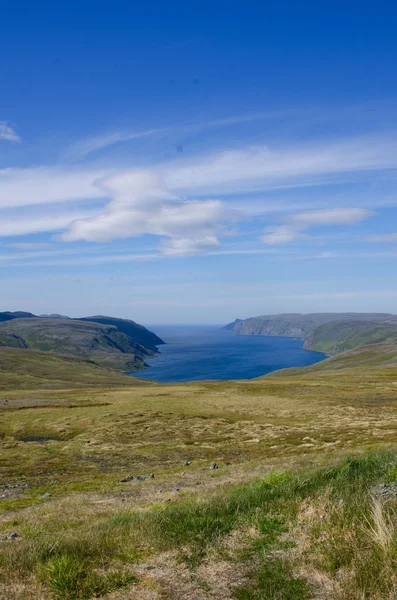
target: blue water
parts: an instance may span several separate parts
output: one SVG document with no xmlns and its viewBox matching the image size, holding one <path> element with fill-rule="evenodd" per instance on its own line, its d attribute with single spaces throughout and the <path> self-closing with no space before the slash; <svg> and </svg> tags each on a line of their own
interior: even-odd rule
<svg viewBox="0 0 397 600">
<path fill-rule="evenodd" d="M 302 340 L 279 337 L 242 336 L 234 335 L 218 326 L 149 326 L 149 328 L 162 338 L 167 344 L 160 346 L 161 356 L 146 361 L 151 367 L 146 370 L 130 374 L 149 380 L 164 382 L 179 382 L 197 380 L 248 379 L 260 376 L 278 369 L 311 365 L 325 358 L 324 354 L 302 350 Z"/>
</svg>

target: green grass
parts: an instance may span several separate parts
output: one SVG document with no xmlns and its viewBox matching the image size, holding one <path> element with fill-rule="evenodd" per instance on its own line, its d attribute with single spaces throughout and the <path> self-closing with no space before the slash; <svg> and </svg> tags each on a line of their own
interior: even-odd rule
<svg viewBox="0 0 397 600">
<path fill-rule="evenodd" d="M 88 599 L 94 596 L 99 596 L 130 585 L 136 582 L 137 578 L 131 573 L 124 571 L 111 571 L 101 575 L 97 573 L 82 561 L 65 555 L 51 560 L 45 565 L 43 572 L 43 577 L 57 597 L 64 600 L 73 600 Z"/>
<path fill-rule="evenodd" d="M 80 523 L 59 535 L 54 522 L 47 524 L 46 532 L 35 528 L 25 531 L 23 541 L 8 545 L 2 556 L 0 567 L 6 571 L 18 572 L 20 579 L 34 571 L 58 597 L 68 600 L 93 597 L 137 581 L 130 568 L 143 557 L 174 550 L 177 558 L 194 571 L 215 552 L 244 568 L 247 582 L 235 590 L 234 595 L 237 600 L 303 600 L 311 598 L 316 586 L 315 572 L 330 582 L 334 589 L 332 598 L 349 599 L 386 599 L 396 591 L 397 541 L 396 500 L 381 505 L 372 495 L 374 486 L 381 480 L 393 479 L 396 471 L 396 453 L 371 453 L 359 458 L 349 458 L 332 467 L 303 472 L 275 473 L 246 485 L 232 486 L 208 498 L 179 501 L 147 511 L 123 511 L 94 523 Z M 231 551 L 226 542 L 232 533 L 242 531 L 242 542 Z"/>
<path fill-rule="evenodd" d="M 397 343 L 397 328 L 396 324 L 390 324 L 353 320 L 349 321 L 338 320 L 321 325 L 315 329 L 306 342 L 305 347 L 314 350 L 332 355 L 351 350 L 368 344 L 391 343 Z"/>
<path fill-rule="evenodd" d="M 155 356 L 157 352 L 138 343 L 131 337 L 120 330 L 114 325 L 109 325 L 83 320 L 47 318 L 29 318 L 23 319 L 18 318 L 0 323 L 0 346 L 18 349 L 27 349 L 70 356 L 74 356 L 83 360 L 91 360 L 104 367 L 116 369 L 120 371 L 132 371 L 141 369 L 147 366 L 144 359 Z M 127 323 L 122 320 L 115 319 L 113 323 Z"/>
<path fill-rule="evenodd" d="M 257 380 L 163 385 L 127 380 L 135 385 L 114 385 L 110 382 L 126 378 L 112 372 L 106 386 L 44 389 L 65 376 L 58 369 L 39 372 L 41 355 L 36 356 L 31 366 L 42 386 L 24 388 L 29 380 L 21 365 L 21 377 L 9 367 L 10 382 L 23 381 L 19 390 L 11 383 L 0 392 L 0 476 L 3 483 L 0 522 L 0 587 L 4 597 L 16 600 L 91 598 L 149 598 L 155 600 L 190 597 L 247 600 L 305 600 L 319 597 L 329 600 L 391 600 L 397 592 L 397 504 L 393 494 L 383 498 L 375 494 L 380 481 L 397 488 L 396 369 L 382 362 L 391 348 L 371 346 L 306 369 L 286 371 Z M 80 361 L 66 359 L 73 385 L 81 385 Z M 153 480 L 119 482 L 126 474 L 146 475 L 155 472 Z M 20 536 L 14 540 L 7 537 L 15 530 Z M 219 465 L 219 470 L 209 470 L 212 461 Z"/>
<path fill-rule="evenodd" d="M 0 347 L 0 390 L 37 389 L 45 389 L 83 387 L 117 387 L 130 386 L 139 383 L 134 378 L 123 375 L 111 369 L 104 368 L 86 360 L 38 351 Z"/>
</svg>

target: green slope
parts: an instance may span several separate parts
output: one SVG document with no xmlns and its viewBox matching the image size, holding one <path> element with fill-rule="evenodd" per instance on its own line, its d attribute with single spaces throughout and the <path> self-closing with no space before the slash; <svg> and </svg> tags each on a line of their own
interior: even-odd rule
<svg viewBox="0 0 397 600">
<path fill-rule="evenodd" d="M 109 386 L 116 387 L 131 386 L 145 383 L 140 380 L 94 364 L 74 357 L 45 353 L 32 350 L 9 348 L 1 347 L 0 352 L 0 390 L 69 388 L 96 387 L 104 388 Z"/>
<path fill-rule="evenodd" d="M 275 378 L 298 377 L 306 378 L 315 374 L 336 377 L 335 372 L 338 372 L 338 379 L 334 379 L 336 383 L 342 381 L 340 378 L 351 380 L 359 380 L 374 374 L 380 379 L 383 372 L 387 377 L 388 369 L 393 368 L 397 368 L 397 343 L 380 343 L 361 346 L 352 350 L 342 353 L 310 366 L 279 370 L 264 376 L 259 379 L 270 378 Z M 392 369 L 388 372 L 394 374 Z M 313 378 L 313 384 L 317 380 Z"/>
<path fill-rule="evenodd" d="M 155 356 L 155 352 L 139 344 L 114 326 L 82 321 L 63 319 L 39 318 L 30 318 L 28 319 L 14 319 L 0 324 L 0 346 L 38 350 L 44 352 L 54 352 L 60 354 L 73 355 L 86 360 L 91 360 L 103 366 L 123 371 L 134 371 L 146 367 L 145 359 Z"/>
<path fill-rule="evenodd" d="M 336 321 L 319 326 L 306 340 L 304 346 L 305 349 L 313 350 L 332 355 L 338 354 L 361 346 L 369 344 L 388 343 L 397 341 L 397 326 L 394 324 L 359 321 Z"/>
<path fill-rule="evenodd" d="M 100 316 L 84 317 L 78 320 L 99 323 L 105 325 L 111 325 L 117 327 L 118 330 L 132 338 L 137 343 L 155 352 L 157 351 L 157 346 L 164 344 L 164 341 L 154 333 L 143 326 L 131 320 L 117 318 L 99 315 Z"/>
</svg>

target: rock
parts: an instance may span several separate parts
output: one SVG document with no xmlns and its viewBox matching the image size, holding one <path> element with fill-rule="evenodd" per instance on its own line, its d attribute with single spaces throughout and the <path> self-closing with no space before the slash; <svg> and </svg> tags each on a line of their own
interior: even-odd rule
<svg viewBox="0 0 397 600">
<path fill-rule="evenodd" d="M 184 462 L 184 466 L 187 467 L 185 466 L 190 466 L 191 464 L 191 462 L 187 460 Z"/>
<path fill-rule="evenodd" d="M 154 473 L 153 473 L 148 476 L 142 476 L 136 475 L 138 476 L 128 475 L 126 476 L 120 480 L 120 483 L 125 483 L 132 480 L 133 481 L 144 481 L 148 479 L 153 479 L 154 477 Z"/>
<path fill-rule="evenodd" d="M 185 474 L 185 472 L 182 472 L 182 476 L 186 475 Z"/>
<path fill-rule="evenodd" d="M 389 482 L 387 483 L 383 482 L 378 485 L 374 490 L 376 494 L 381 496 L 383 499 L 387 499 L 391 497 L 395 498 L 397 495 L 397 482 Z"/>
<path fill-rule="evenodd" d="M 44 500 L 45 499 L 51 497 L 51 494 L 47 492 L 45 493 L 41 496 Z"/>
<path fill-rule="evenodd" d="M 209 468 L 210 470 L 214 470 L 218 469 L 218 465 L 216 463 L 212 463 L 210 467 Z"/>
</svg>

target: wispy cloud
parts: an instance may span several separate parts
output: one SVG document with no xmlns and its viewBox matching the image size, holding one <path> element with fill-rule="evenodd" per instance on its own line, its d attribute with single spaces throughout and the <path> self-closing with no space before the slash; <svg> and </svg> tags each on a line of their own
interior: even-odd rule
<svg viewBox="0 0 397 600">
<path fill-rule="evenodd" d="M 11 142 L 19 143 L 21 142 L 21 138 L 20 137 L 16 132 L 8 123 L 4 121 L 0 121 L 0 140 L 5 140 Z"/>
<path fill-rule="evenodd" d="M 59 239 L 66 241 L 104 241 L 149 235 L 159 237 L 159 251 L 169 256 L 217 252 L 220 242 L 220 232 L 232 222 L 252 218 L 252 212 L 245 200 L 252 191 L 303 185 L 312 185 L 323 177 L 331 178 L 342 173 L 356 174 L 358 180 L 365 171 L 397 168 L 397 137 L 392 135 L 388 138 L 383 137 L 344 139 L 332 142 L 295 146 L 252 146 L 204 155 L 194 159 L 152 164 L 142 170 L 132 168 L 121 170 L 114 167 L 69 165 L 0 170 L 0 210 L 43 205 L 43 211 L 51 210 L 43 219 L 29 217 L 24 211 L 15 223 L 3 218 L 0 227 L 0 235 L 22 235 L 39 231 L 64 231 Z M 307 229 L 314 226 L 348 224 L 357 222 L 369 216 L 369 212 L 358 208 L 344 208 L 309 211 L 296 213 L 265 231 L 263 242 L 274 245 L 305 238 Z M 92 139 L 81 144 L 82 153 L 122 139 L 120 135 L 113 134 Z M 327 205 L 327 199 L 306 198 L 303 207 Z M 275 200 L 263 198 L 262 214 L 275 210 Z M 64 202 L 88 205 L 87 211 L 65 209 Z M 279 203 L 278 212 L 289 212 L 295 203 L 289 196 L 286 207 Z M 238 207 L 227 198 L 231 193 L 243 197 Z M 151 135 L 158 129 L 133 135 Z"/>
<path fill-rule="evenodd" d="M 319 184 L 324 176 L 397 168 L 397 136 L 387 138 L 365 138 L 343 139 L 336 141 L 291 147 L 252 146 L 238 150 L 220 152 L 190 161 L 178 166 L 164 165 L 165 182 L 170 188 L 184 192 L 193 190 L 197 193 L 233 193 L 264 189 Z"/>
<path fill-rule="evenodd" d="M 161 129 L 153 129 L 139 132 L 125 131 L 117 131 L 91 137 L 85 139 L 75 143 L 68 147 L 62 154 L 62 158 L 66 160 L 74 160 L 84 158 L 93 152 L 99 151 L 116 144 L 132 140 L 146 137 L 166 131 L 166 127 Z"/>
<path fill-rule="evenodd" d="M 97 199 L 104 196 L 104 191 L 96 185 L 96 181 L 111 171 L 101 170 L 43 166 L 23 169 L 17 168 L 0 169 L 0 208 L 11 208 L 75 201 Z"/>
<path fill-rule="evenodd" d="M 366 209 L 354 208 L 337 208 L 335 209 L 327 209 L 297 213 L 289 216 L 287 223 L 282 225 L 268 228 L 262 238 L 265 243 L 271 245 L 283 244 L 308 237 L 304 232 L 308 228 L 316 226 L 348 225 L 358 223 L 372 216 L 373 212 Z"/>
<path fill-rule="evenodd" d="M 367 237 L 366 240 L 370 242 L 383 243 L 393 243 L 397 242 L 397 233 L 389 233 L 385 234 L 381 234 L 373 235 Z"/>
<path fill-rule="evenodd" d="M 290 216 L 289 221 L 297 224 L 297 226 L 304 228 L 316 225 L 340 225 L 357 223 L 362 221 L 373 215 L 373 212 L 366 209 L 354 208 L 336 208 L 332 209 L 328 209 L 302 212 Z"/>
<path fill-rule="evenodd" d="M 51 247 L 51 244 L 46 242 L 16 242 L 14 243 L 9 243 L 8 242 L 7 247 L 21 250 L 37 250 L 45 248 Z"/>
<path fill-rule="evenodd" d="M 63 212 L 52 214 L 50 213 L 44 216 L 40 216 L 35 217 L 30 214 L 21 215 L 17 220 L 15 217 L 6 217 L 2 216 L 0 220 L 0 237 L 7 237 L 20 236 L 35 233 L 61 231 L 68 227 L 74 220 L 84 218 L 91 214 L 93 211 L 85 210 Z"/>
<path fill-rule="evenodd" d="M 235 125 L 269 119 L 276 119 L 291 113 L 291 111 L 279 110 L 270 111 L 242 114 L 244 115 L 233 115 L 228 117 L 216 119 L 203 120 L 196 122 L 187 122 L 169 127 L 156 128 L 140 131 L 132 131 L 129 129 L 112 131 L 98 135 L 91 136 L 72 144 L 62 152 L 61 158 L 67 160 L 73 160 L 82 159 L 94 152 L 125 142 L 168 132 L 172 132 L 175 134 L 200 132 L 209 129 L 224 127 L 230 127 Z"/>
</svg>

